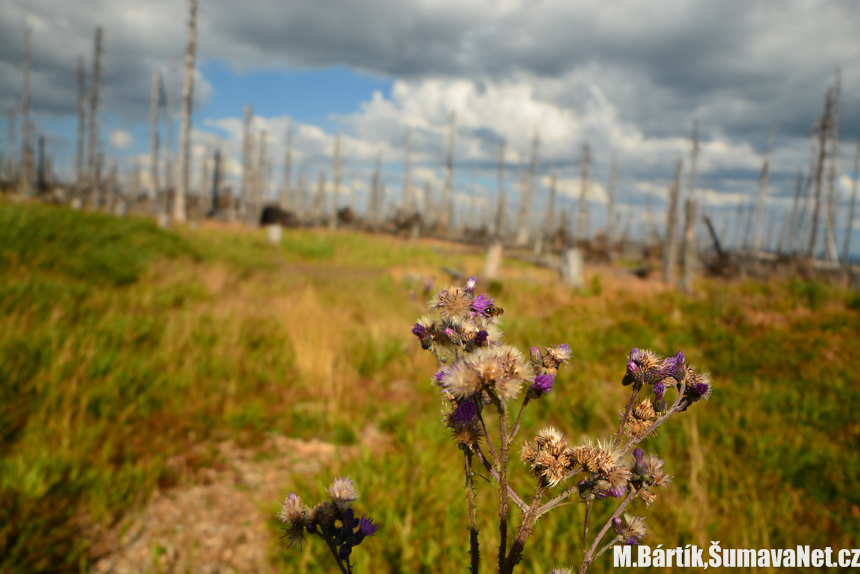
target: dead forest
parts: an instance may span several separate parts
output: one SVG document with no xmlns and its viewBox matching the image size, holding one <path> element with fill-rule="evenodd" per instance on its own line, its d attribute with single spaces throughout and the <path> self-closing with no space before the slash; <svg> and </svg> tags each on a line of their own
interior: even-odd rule
<svg viewBox="0 0 860 574">
<path fill-rule="evenodd" d="M 457 116 L 451 113 L 446 136 L 441 190 L 414 177 L 410 155 L 411 131 L 407 126 L 401 158 L 396 161 L 397 185 L 383 171 L 393 165 L 379 154 L 367 184 L 367 198 L 358 205 L 355 193 L 344 193 L 343 138 L 332 135 L 330 166 L 314 175 L 306 164 L 295 165 L 292 126 L 285 135 L 252 130 L 253 110 L 249 103 L 244 109 L 244 132 L 238 181 L 225 175 L 226 154 L 222 146 L 213 146 L 195 160 L 191 153 L 198 2 L 190 0 L 181 91 L 175 76 L 166 81 L 161 71 L 152 72 L 149 161 L 120 162 L 103 148 L 99 122 L 105 35 L 101 27 L 95 27 L 92 57 L 88 65 L 83 55 L 77 58 L 77 133 L 73 177 L 59 178 L 46 140 L 30 117 L 30 44 L 39 40 L 26 29 L 20 106 L 8 110 L 6 151 L 0 175 L 0 191 L 9 199 L 50 202 L 74 209 L 100 210 L 119 216 L 135 215 L 155 218 L 162 227 L 212 220 L 267 227 L 273 243 L 279 241 L 281 227 L 312 227 L 392 234 L 410 238 L 431 237 L 488 248 L 487 277 L 497 274 L 502 253 L 557 270 L 564 281 L 581 286 L 583 264 L 621 262 L 639 276 L 655 275 L 685 291 L 691 291 L 696 275 L 731 277 L 816 276 L 859 286 L 860 268 L 851 262 L 851 230 L 855 222 L 860 136 L 850 170 L 839 163 L 841 97 L 839 71 L 825 93 L 822 110 L 811 131 L 809 165 L 798 167 L 790 210 L 776 209 L 769 200 L 769 173 L 775 133 L 771 133 L 757 188 L 731 209 L 714 209 L 697 188 L 698 124 L 692 126 L 688 156 L 676 160 L 664 213 L 655 213 L 649 197 L 643 214 L 622 213 L 615 198 L 619 160 L 613 155 L 606 191 L 605 224 L 599 229 L 590 220 L 596 207 L 588 202 L 592 151 L 587 143 L 571 153 L 579 158 L 582 172 L 577 201 L 563 208 L 556 189 L 556 174 L 540 164 L 540 135 L 535 129 L 528 156 L 514 162 L 504 140 L 498 143 L 497 188 L 490 202 L 474 202 L 474 167 L 470 187 L 455 180 Z M 287 145 L 281 173 L 275 173 L 269 138 L 284 136 Z M 852 181 L 847 210 L 839 211 L 839 173 L 850 174 Z M 178 138 L 173 137 L 178 107 Z M 641 233 L 631 234 L 635 222 Z M 540 185 L 548 174 L 549 186 Z"/>
</svg>

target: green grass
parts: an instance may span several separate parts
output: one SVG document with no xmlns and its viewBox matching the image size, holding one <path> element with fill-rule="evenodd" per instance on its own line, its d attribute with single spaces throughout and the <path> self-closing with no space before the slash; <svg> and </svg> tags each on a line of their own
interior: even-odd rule
<svg viewBox="0 0 860 574">
<path fill-rule="evenodd" d="M 420 275 L 446 283 L 442 265 L 474 273 L 483 267 L 483 253 L 365 235 L 287 230 L 280 246 L 268 245 L 262 232 L 200 228 L 164 232 L 145 219 L 122 219 L 43 206 L 0 204 L 0 572 L 76 572 L 87 569 L 86 540 L 78 534 L 82 519 L 108 524 L 141 505 L 156 486 L 166 488 L 192 479 L 166 467 L 164 460 L 193 446 L 239 437 L 249 446 L 269 431 L 346 446 L 358 443 L 365 426 L 376 426 L 393 445 L 282 487 L 315 502 L 336 474 L 351 474 L 362 492 L 359 508 L 383 522 L 384 530 L 354 553 L 362 572 L 461 572 L 467 558 L 466 511 L 462 487 L 462 457 L 439 422 L 439 395 L 428 383 L 435 364 L 409 333 L 412 321 L 424 311 Z M 647 445 L 663 458 L 674 481 L 648 512 L 648 543 L 667 547 L 720 540 L 723 547 L 783 548 L 798 545 L 853 547 L 860 536 L 860 452 L 858 361 L 860 357 L 860 307 L 857 294 L 802 279 L 768 284 L 703 282 L 695 299 L 656 290 L 635 294 L 621 291 L 610 275 L 593 276 L 588 293 L 567 292 L 538 269 L 529 280 L 522 265 L 512 263 L 504 280 L 488 286 L 503 307 L 507 340 L 521 348 L 568 342 L 574 358 L 560 376 L 555 390 L 526 411 L 522 439 L 549 423 L 563 428 L 574 443 L 585 435 L 609 435 L 625 397 L 620 381 L 630 347 L 651 348 L 664 355 L 682 348 L 691 363 L 711 371 L 715 384 L 714 399 L 672 419 Z M 527 548 L 520 572 L 545 573 L 558 563 L 578 566 L 581 505 L 574 504 L 542 520 Z M 272 565 L 283 572 L 329 572 L 332 568 L 323 546 L 313 541 L 302 550 L 277 547 Z M 498 536 L 492 490 L 478 479 L 482 552 L 488 560 Z M 531 480 L 518 468 L 511 479 L 521 493 L 528 492 Z M 609 571 L 609 559 L 594 564 L 593 571 Z"/>
</svg>

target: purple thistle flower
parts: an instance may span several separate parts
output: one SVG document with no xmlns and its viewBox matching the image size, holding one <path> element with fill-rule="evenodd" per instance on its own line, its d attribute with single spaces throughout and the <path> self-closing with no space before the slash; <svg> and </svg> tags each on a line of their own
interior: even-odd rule
<svg viewBox="0 0 860 574">
<path fill-rule="evenodd" d="M 624 485 L 619 487 L 611 488 L 606 491 L 608 496 L 615 498 L 619 498 L 625 495 L 628 486 Z"/>
<path fill-rule="evenodd" d="M 654 385 L 653 390 L 655 394 L 657 400 L 662 400 L 664 396 L 665 391 L 665 387 L 664 383 L 660 382 Z"/>
<path fill-rule="evenodd" d="M 689 387 L 689 392 L 694 401 L 704 397 L 707 401 L 711 394 L 710 384 L 704 382 L 700 382 L 694 384 Z"/>
<path fill-rule="evenodd" d="M 626 545 L 632 546 L 633 545 L 637 545 L 639 541 L 636 537 L 632 536 L 624 540 L 623 544 Z"/>
<path fill-rule="evenodd" d="M 365 514 L 361 518 L 359 525 L 359 529 L 356 535 L 356 539 L 360 540 L 366 537 L 373 536 L 378 532 L 380 525 L 374 523 L 372 518 Z"/>
<path fill-rule="evenodd" d="M 494 300 L 486 294 L 481 294 L 474 298 L 471 304 L 471 309 L 479 314 L 484 315 L 486 310 L 493 304 Z"/>
<path fill-rule="evenodd" d="M 473 401 L 468 400 L 458 405 L 453 414 L 453 420 L 458 423 L 467 423 L 471 422 L 475 419 L 477 412 Z"/>
<path fill-rule="evenodd" d="M 487 342 L 489 334 L 486 330 L 481 330 L 474 336 L 473 342 L 475 346 L 480 347 L 484 346 Z"/>
<path fill-rule="evenodd" d="M 412 329 L 412 333 L 420 339 L 422 339 L 428 336 L 428 333 L 425 327 L 419 323 L 416 323 Z"/>
<path fill-rule="evenodd" d="M 636 462 L 640 464 L 644 462 L 644 452 L 641 448 L 637 447 L 633 452 L 634 457 L 636 461 Z"/>
<path fill-rule="evenodd" d="M 442 382 L 449 376 L 450 372 L 448 369 L 443 368 L 438 371 L 434 376 L 437 382 L 441 383 Z"/>
<path fill-rule="evenodd" d="M 553 387 L 555 375 L 545 374 L 535 376 L 535 382 L 529 387 L 542 393 L 547 393 L 551 392 Z"/>
<path fill-rule="evenodd" d="M 612 523 L 613 529 L 618 533 L 623 526 L 623 524 L 622 520 L 620 517 L 616 517 L 612 519 Z"/>
<path fill-rule="evenodd" d="M 465 287 L 466 292 L 467 291 L 474 292 L 475 289 L 477 285 L 477 279 L 474 275 L 467 280 Z"/>
</svg>

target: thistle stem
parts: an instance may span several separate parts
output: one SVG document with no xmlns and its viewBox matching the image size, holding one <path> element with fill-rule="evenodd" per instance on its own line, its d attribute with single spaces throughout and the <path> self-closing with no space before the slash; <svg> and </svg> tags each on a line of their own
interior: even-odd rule
<svg viewBox="0 0 860 574">
<path fill-rule="evenodd" d="M 590 500 L 586 502 L 584 522 L 583 524 L 582 541 L 583 552 L 587 551 L 587 540 L 588 524 L 591 502 Z"/>
<path fill-rule="evenodd" d="M 477 415 L 482 427 L 490 452 L 493 457 L 496 464 L 499 464 L 500 460 L 499 456 L 496 451 L 489 434 L 484 420 L 482 414 L 482 408 L 477 404 L 477 400 L 473 398 L 473 403 L 475 404 Z"/>
<path fill-rule="evenodd" d="M 465 467 L 466 483 L 469 518 L 470 542 L 470 574 L 478 574 L 479 570 L 480 556 L 479 550 L 478 531 L 476 524 L 476 510 L 475 506 L 471 459 L 473 454 L 469 451 L 464 451 Z"/>
<path fill-rule="evenodd" d="M 335 559 L 338 566 L 343 574 L 351 574 L 351 570 L 349 567 L 349 563 L 347 559 L 347 566 L 345 567 L 339 556 L 337 549 L 332 539 L 326 535 L 321 531 L 317 532 L 321 538 L 325 541 Z"/>
<path fill-rule="evenodd" d="M 474 447 L 476 453 L 484 466 L 496 481 L 500 483 L 500 477 L 498 472 L 486 458 L 478 446 Z M 520 509 L 524 514 L 528 507 L 518 494 L 513 489 L 509 484 L 507 490 L 510 498 Z"/>
<path fill-rule="evenodd" d="M 624 426 L 626 423 L 641 388 L 642 383 L 634 383 L 634 387 L 619 426 L 615 441 L 616 444 L 620 444 Z"/>
<path fill-rule="evenodd" d="M 507 429 L 507 420 L 505 408 L 503 404 L 496 400 L 496 405 L 499 414 L 500 428 L 500 447 L 501 451 L 500 470 L 500 501 L 499 505 L 500 531 L 500 540 L 498 558 L 500 573 L 503 569 L 507 552 L 508 509 L 507 474 L 508 452 Z"/>
<path fill-rule="evenodd" d="M 519 411 L 518 415 L 512 430 L 511 430 L 508 441 L 510 444 L 514 441 L 519 430 L 522 417 L 525 409 L 530 400 L 527 394 L 524 400 Z"/>
</svg>

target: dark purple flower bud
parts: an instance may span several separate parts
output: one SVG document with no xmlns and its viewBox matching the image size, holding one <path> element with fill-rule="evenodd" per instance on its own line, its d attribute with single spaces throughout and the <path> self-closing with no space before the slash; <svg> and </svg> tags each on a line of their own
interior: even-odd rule
<svg viewBox="0 0 860 574">
<path fill-rule="evenodd" d="M 473 344 L 477 347 L 482 347 L 487 343 L 488 337 L 488 332 L 484 330 L 480 330 L 475 336 L 473 340 Z"/>
<path fill-rule="evenodd" d="M 477 414 L 476 408 L 473 401 L 468 400 L 458 405 L 453 414 L 453 421 L 460 423 L 469 423 L 473 421 Z"/>
<path fill-rule="evenodd" d="M 338 555 L 341 560 L 347 560 L 351 553 L 352 549 L 352 544 L 344 544 L 340 549 Z"/>
<path fill-rule="evenodd" d="M 312 523 L 310 523 L 306 525 L 306 529 L 308 533 L 312 534 L 316 533 L 316 525 Z"/>
<path fill-rule="evenodd" d="M 615 498 L 619 498 L 625 495 L 627 490 L 627 485 L 612 488 L 607 491 L 607 495 Z"/>
<path fill-rule="evenodd" d="M 616 533 L 620 533 L 620 531 L 623 527 L 623 522 L 621 518 L 620 517 L 616 517 L 612 519 L 612 525 L 613 529 Z"/>
<path fill-rule="evenodd" d="M 449 370 L 447 369 L 440 369 L 434 376 L 437 382 L 443 382 L 445 379 L 449 374 Z"/>
<path fill-rule="evenodd" d="M 638 543 L 638 539 L 636 537 L 632 536 L 628 538 L 622 543 L 625 545 L 630 545 L 630 546 L 639 544 Z"/>
<path fill-rule="evenodd" d="M 353 528 L 354 512 L 352 508 L 347 508 L 343 513 L 343 533 L 344 539 L 348 538 L 352 533 Z"/>
<path fill-rule="evenodd" d="M 655 384 L 653 388 L 655 395 L 658 400 L 663 399 L 665 391 L 665 386 L 663 382 L 658 382 L 660 383 Z"/>
<path fill-rule="evenodd" d="M 423 338 L 428 336 L 428 332 L 424 326 L 416 322 L 412 329 L 412 333 L 418 337 Z"/>
<path fill-rule="evenodd" d="M 466 284 L 465 286 L 465 290 L 473 293 L 477 285 L 477 278 L 473 276 L 468 279 Z"/>
<path fill-rule="evenodd" d="M 545 394 L 551 392 L 553 387 L 554 381 L 555 376 L 548 374 L 541 375 L 536 375 L 534 383 L 530 387 L 530 389 L 533 389 Z"/>
<path fill-rule="evenodd" d="M 631 361 L 637 361 L 639 357 L 640 353 L 640 349 L 633 347 L 630 352 L 629 357 Z"/>
<path fill-rule="evenodd" d="M 646 468 L 643 449 L 637 447 L 633 452 L 635 463 L 634 467 L 632 470 L 633 474 L 643 476 L 647 473 Z"/>
</svg>

